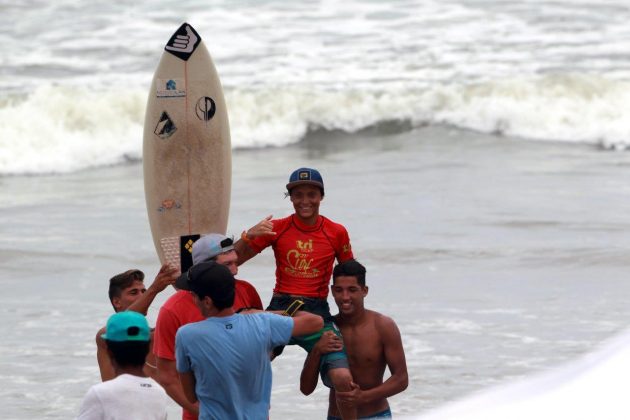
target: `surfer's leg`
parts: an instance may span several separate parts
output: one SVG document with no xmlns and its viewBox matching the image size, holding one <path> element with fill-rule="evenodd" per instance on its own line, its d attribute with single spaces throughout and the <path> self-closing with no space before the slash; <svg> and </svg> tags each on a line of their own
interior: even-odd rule
<svg viewBox="0 0 630 420">
<path fill-rule="evenodd" d="M 350 392 L 354 390 L 352 386 L 353 380 L 349 367 L 338 367 L 336 368 L 331 368 L 327 370 L 327 375 L 335 391 L 336 399 L 336 404 L 342 419 L 346 420 L 353 419 L 357 419 L 357 408 L 355 403 L 350 403 L 339 397 L 339 392 Z"/>
</svg>

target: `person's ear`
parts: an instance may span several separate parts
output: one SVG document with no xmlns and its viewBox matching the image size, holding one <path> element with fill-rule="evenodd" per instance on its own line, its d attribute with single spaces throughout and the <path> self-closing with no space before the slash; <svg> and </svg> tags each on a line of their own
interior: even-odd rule
<svg viewBox="0 0 630 420">
<path fill-rule="evenodd" d="M 119 297 L 113 297 L 112 300 L 112 304 L 116 310 L 116 312 L 119 312 L 121 309 L 121 298 Z"/>
</svg>

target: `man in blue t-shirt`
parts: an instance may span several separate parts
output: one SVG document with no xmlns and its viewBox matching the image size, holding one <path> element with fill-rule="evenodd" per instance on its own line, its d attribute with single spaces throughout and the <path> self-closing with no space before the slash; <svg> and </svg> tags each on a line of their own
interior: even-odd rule
<svg viewBox="0 0 630 420">
<path fill-rule="evenodd" d="M 192 291 L 197 305 L 206 320 L 181 326 L 176 335 L 176 364 L 186 397 L 193 403 L 200 401 L 200 419 L 267 419 L 269 413 L 272 377 L 269 353 L 274 347 L 287 344 L 291 337 L 314 333 L 323 327 L 323 321 L 320 316 L 300 311 L 292 318 L 264 312 L 237 315 L 232 308 L 234 297 L 234 277 L 227 267 L 212 261 L 195 265 L 188 271 L 188 275 L 180 277 L 175 284 L 177 288 Z"/>
</svg>

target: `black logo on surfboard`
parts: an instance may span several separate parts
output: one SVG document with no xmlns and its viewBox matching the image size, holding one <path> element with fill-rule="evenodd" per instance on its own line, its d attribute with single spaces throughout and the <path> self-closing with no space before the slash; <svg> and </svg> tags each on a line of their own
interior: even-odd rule
<svg viewBox="0 0 630 420">
<path fill-rule="evenodd" d="M 193 53 L 201 41 L 201 38 L 191 25 L 184 23 L 180 27 L 172 36 L 165 47 L 166 51 L 185 61 L 187 61 Z"/>
<path fill-rule="evenodd" d="M 154 131 L 156 135 L 163 139 L 166 139 L 173 135 L 177 129 L 177 128 L 169 116 L 166 111 L 163 111 L 158 122 Z"/>
<path fill-rule="evenodd" d="M 180 236 L 180 264 L 181 272 L 183 273 L 187 272 L 189 268 L 193 266 L 192 255 L 192 247 L 194 243 L 200 238 L 200 234 L 190 235 Z"/>
<path fill-rule="evenodd" d="M 208 121 L 214 117 L 216 110 L 216 105 L 213 99 L 209 97 L 203 97 L 198 100 L 195 109 L 195 111 L 198 118 L 204 121 Z"/>
</svg>

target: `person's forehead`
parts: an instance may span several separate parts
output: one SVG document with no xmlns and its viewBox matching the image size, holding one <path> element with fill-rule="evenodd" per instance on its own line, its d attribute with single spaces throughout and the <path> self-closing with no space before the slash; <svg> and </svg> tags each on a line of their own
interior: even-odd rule
<svg viewBox="0 0 630 420">
<path fill-rule="evenodd" d="M 347 276 L 343 275 L 335 278 L 334 283 L 335 286 L 348 286 L 359 285 L 358 281 L 356 276 Z"/>
<path fill-rule="evenodd" d="M 217 264 L 227 260 L 235 258 L 238 258 L 236 251 L 233 249 L 226 252 L 217 255 L 216 260 Z"/>
<path fill-rule="evenodd" d="M 312 191 L 320 191 L 320 187 L 319 187 L 315 185 L 306 184 L 302 184 L 304 185 L 299 185 L 292 188 L 292 193 L 298 192 L 302 192 L 304 193 Z"/>
<path fill-rule="evenodd" d="M 130 286 L 123 289 L 123 291 L 139 288 L 144 288 L 144 284 L 143 281 L 139 280 L 134 280 Z"/>
</svg>

